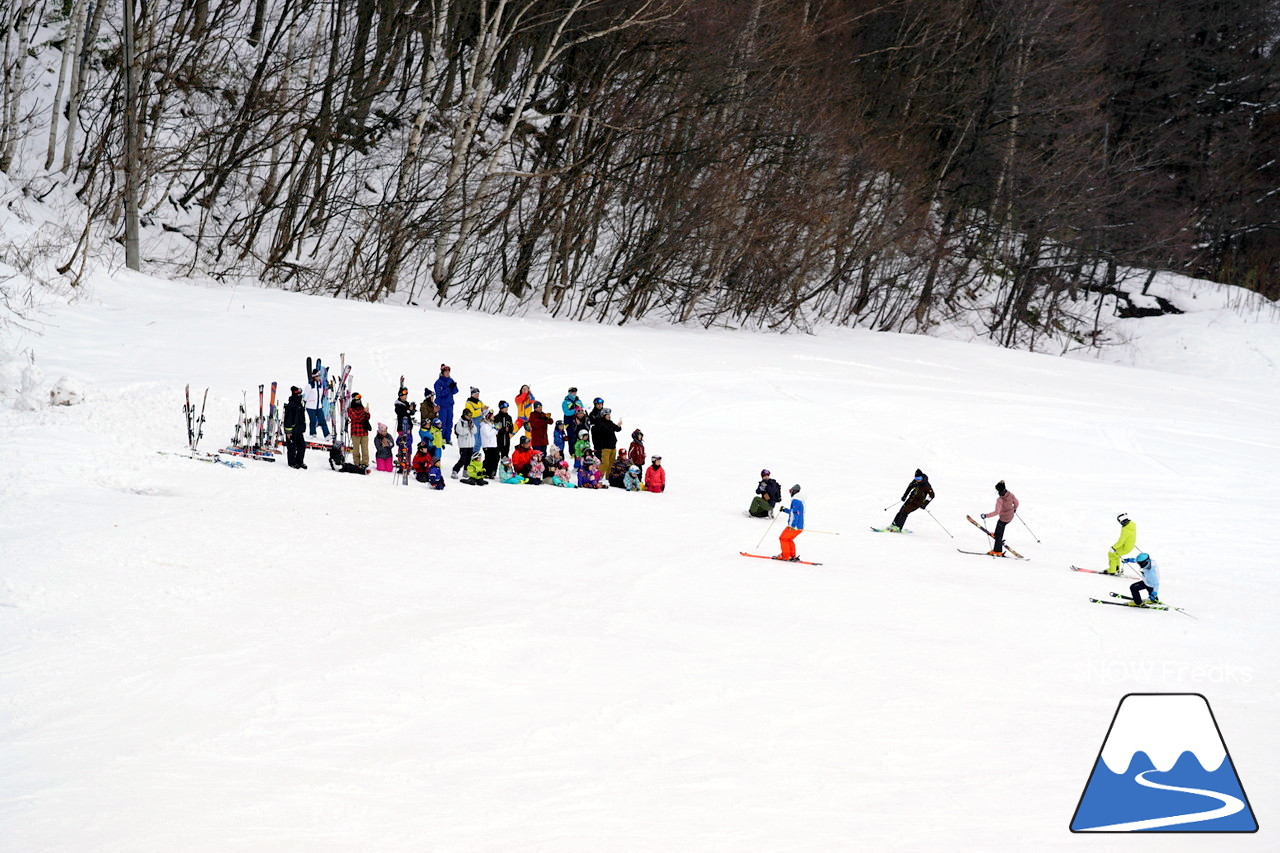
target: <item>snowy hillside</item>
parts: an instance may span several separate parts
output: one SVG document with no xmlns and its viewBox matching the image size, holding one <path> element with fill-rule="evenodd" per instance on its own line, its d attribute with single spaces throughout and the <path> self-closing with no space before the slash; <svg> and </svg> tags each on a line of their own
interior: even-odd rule
<svg viewBox="0 0 1280 853">
<path fill-rule="evenodd" d="M 1130 691 L 1202 692 L 1209 700 L 1263 831 L 1213 842 L 1216 849 L 1273 850 L 1268 828 L 1280 804 L 1276 601 L 1280 462 L 1277 327 L 1230 311 L 1142 319 L 1143 339 L 1107 357 L 1144 359 L 1154 370 L 935 339 L 837 329 L 810 336 L 600 326 L 366 304 L 243 287 L 233 290 L 124 274 L 96 280 L 90 297 L 49 310 L 41 337 L 6 332 L 5 351 L 34 350 L 42 390 L 64 375 L 85 391 L 85 403 L 22 411 L 12 406 L 19 362 L 9 360 L 0 417 L 0 850 L 441 850 L 488 851 L 1069 850 L 1110 841 L 1070 835 L 1068 825 L 1120 697 Z M 343 352 L 375 420 L 389 421 L 399 375 L 416 396 L 444 360 L 492 406 L 526 383 L 552 408 L 574 384 L 586 399 L 599 395 L 668 467 L 665 495 L 450 483 L 444 492 L 331 472 L 315 450 L 305 471 L 249 461 L 241 471 L 156 453 L 183 448 L 182 386 L 210 390 L 204 448 L 229 438 L 241 394 L 263 383 L 299 384 L 307 355 L 334 361 Z M 1195 616 L 1090 604 L 1129 583 L 1067 568 L 1102 568 L 1124 510 L 1163 569 L 1162 597 Z M 809 498 L 799 553 L 822 567 L 741 558 L 738 551 L 775 554 L 780 525 L 743 516 L 762 466 Z M 964 517 L 990 511 L 1002 478 L 1023 504 L 1007 538 L 1030 562 L 964 555 L 987 544 Z M 909 519 L 912 536 L 879 534 L 916 466 L 931 475 L 938 500 Z M 1205 849 L 1203 839 L 1128 838 L 1126 850 Z M 1228 348 L 1246 339 L 1256 358 Z"/>
</svg>

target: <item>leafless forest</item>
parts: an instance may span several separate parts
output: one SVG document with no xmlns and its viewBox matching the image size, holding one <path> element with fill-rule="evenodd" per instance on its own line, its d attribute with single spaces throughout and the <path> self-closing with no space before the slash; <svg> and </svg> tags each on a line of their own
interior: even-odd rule
<svg viewBox="0 0 1280 853">
<path fill-rule="evenodd" d="M 463 305 L 492 312 L 539 306 L 558 315 L 617 324 L 648 316 L 689 323 L 802 327 L 815 319 L 912 332 L 965 313 L 1002 345 L 1034 345 L 1036 336 L 1088 327 L 1080 295 L 1114 289 L 1135 268 L 1180 270 L 1280 297 L 1280 3 L 1269 0 L 493 0 L 0 0 L 4 36 L 0 95 L 0 168 L 35 195 L 70 187 L 89 212 L 85 234 L 58 249 L 65 270 L 89 249 L 89 227 L 119 237 L 124 146 L 121 7 L 135 3 L 141 212 L 145 232 L 173 238 L 163 261 L 214 276 L 254 275 L 283 287 L 363 299 Z"/>
</svg>

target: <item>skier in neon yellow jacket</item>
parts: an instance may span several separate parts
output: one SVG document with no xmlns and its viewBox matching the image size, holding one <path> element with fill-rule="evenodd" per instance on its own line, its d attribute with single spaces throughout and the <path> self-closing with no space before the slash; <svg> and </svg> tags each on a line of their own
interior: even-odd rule
<svg viewBox="0 0 1280 853">
<path fill-rule="evenodd" d="M 1136 546 L 1137 529 L 1135 524 L 1126 513 L 1121 513 L 1116 517 L 1121 526 L 1119 538 L 1108 553 L 1108 574 L 1122 574 L 1122 569 L 1120 565 L 1122 557 L 1132 551 Z"/>
</svg>

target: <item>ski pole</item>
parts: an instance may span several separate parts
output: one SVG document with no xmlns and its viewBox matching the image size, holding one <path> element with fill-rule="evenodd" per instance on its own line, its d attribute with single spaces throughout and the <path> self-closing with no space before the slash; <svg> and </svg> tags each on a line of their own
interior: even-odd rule
<svg viewBox="0 0 1280 853">
<path fill-rule="evenodd" d="M 1017 515 L 1019 520 L 1028 530 L 1032 535 L 1036 542 L 1040 545 L 1041 541 L 1026 523 L 1023 519 L 1021 515 Z"/>
<path fill-rule="evenodd" d="M 757 551 L 762 546 L 763 542 L 768 535 L 773 526 L 777 519 L 773 517 L 768 528 L 766 529 L 765 534 L 763 534 L 757 545 Z"/>
<path fill-rule="evenodd" d="M 949 537 L 955 539 L 954 535 L 950 533 L 950 531 L 934 516 L 932 512 L 927 509 L 927 507 L 922 507 L 939 526 L 946 532 L 947 532 Z"/>
<path fill-rule="evenodd" d="M 840 532 L 835 532 L 819 530 L 812 529 L 806 527 L 804 532 L 813 533 L 823 534 L 830 535 L 840 535 Z"/>
</svg>

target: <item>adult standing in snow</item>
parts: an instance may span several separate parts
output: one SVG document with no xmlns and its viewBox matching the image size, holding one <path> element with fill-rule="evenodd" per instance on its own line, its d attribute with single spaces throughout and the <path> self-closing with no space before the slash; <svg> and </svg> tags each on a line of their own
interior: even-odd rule
<svg viewBox="0 0 1280 853">
<path fill-rule="evenodd" d="M 622 427 L 621 420 L 615 424 L 611 416 L 611 409 L 605 408 L 599 418 L 593 422 L 591 428 L 592 438 L 596 454 L 600 458 L 602 470 L 606 472 L 610 471 L 617 454 L 617 435 Z"/>
<path fill-rule="evenodd" d="M 284 408 L 283 427 L 286 439 L 287 462 L 290 468 L 303 469 L 307 467 L 304 462 L 306 443 L 307 410 L 301 389 L 296 386 L 291 386 L 291 394 Z"/>
<path fill-rule="evenodd" d="M 371 418 L 369 410 L 364 407 L 362 397 L 358 392 L 352 395 L 350 406 L 346 412 L 351 425 L 351 433 L 354 464 L 367 468 L 369 463 L 369 437 Z"/>
<path fill-rule="evenodd" d="M 605 417 L 604 400 L 602 397 L 596 397 L 593 401 L 593 407 L 587 415 L 587 421 L 592 427 L 599 420 Z"/>
<path fill-rule="evenodd" d="M 772 477 L 769 469 L 761 469 L 760 478 L 755 495 L 748 510 L 748 514 L 756 518 L 773 517 L 775 508 L 781 499 L 781 493 L 780 484 Z"/>
<path fill-rule="evenodd" d="M 645 472 L 644 480 L 645 490 L 650 492 L 659 493 L 665 491 L 665 471 L 661 466 L 662 457 L 655 455 L 652 459 L 651 465 Z"/>
<path fill-rule="evenodd" d="M 1003 557 L 1003 537 L 1006 526 L 1015 516 L 1019 503 L 1015 495 L 1008 490 L 1004 481 L 1000 480 L 994 487 L 998 495 L 995 507 L 991 512 L 981 514 L 982 520 L 994 516 L 998 518 L 994 532 L 994 541 L 992 549 L 987 553 L 992 556 Z"/>
<path fill-rule="evenodd" d="M 1143 590 L 1150 592 L 1150 604 L 1159 604 L 1159 588 L 1160 582 L 1158 569 L 1153 559 L 1146 552 L 1141 552 L 1134 558 L 1124 558 L 1121 562 L 1137 564 L 1143 579 L 1130 586 L 1134 606 L 1143 606 L 1142 595 Z"/>
<path fill-rule="evenodd" d="M 415 405 L 410 402 L 407 388 L 401 388 L 398 393 L 397 400 L 394 406 L 397 430 L 398 434 L 409 434 L 412 429 L 414 416 L 417 412 Z"/>
<path fill-rule="evenodd" d="M 803 500 L 798 497 L 801 490 L 800 484 L 795 484 L 789 491 L 791 501 L 789 507 L 781 507 L 781 511 L 788 515 L 788 525 L 780 536 L 781 552 L 775 559 L 794 561 L 799 560 L 794 540 L 804 531 L 805 511 Z"/>
<path fill-rule="evenodd" d="M 908 484 L 901 499 L 903 505 L 895 516 L 889 529 L 894 532 L 901 532 L 908 515 L 917 509 L 926 507 L 935 498 L 935 493 L 926 474 L 917 468 L 912 481 Z"/>
<path fill-rule="evenodd" d="M 549 444 L 548 435 L 548 429 L 555 421 L 543 411 L 543 404 L 535 400 L 532 404 L 532 411 L 528 417 L 527 434 L 531 441 L 532 448 L 544 454 Z"/>
<path fill-rule="evenodd" d="M 451 367 L 446 364 L 441 364 L 439 377 L 434 384 L 435 396 L 435 402 L 438 409 L 437 417 L 441 420 L 445 444 L 452 444 L 452 431 L 454 404 L 454 398 L 458 392 L 458 385 L 451 377 Z"/>
<path fill-rule="evenodd" d="M 1136 546 L 1137 527 L 1135 522 L 1130 519 L 1127 513 L 1121 513 L 1115 518 L 1121 526 L 1119 537 L 1108 552 L 1108 568 L 1104 573 L 1114 575 L 1122 574 L 1121 557 L 1131 552 Z"/>
<path fill-rule="evenodd" d="M 324 417 L 323 410 L 324 385 L 320 371 L 314 369 L 305 394 L 305 405 L 309 423 L 308 433 L 313 439 L 316 435 L 317 423 L 326 438 L 330 437 L 326 418 Z"/>
<path fill-rule="evenodd" d="M 562 403 L 562 408 L 563 418 L 566 424 L 573 416 L 576 410 L 582 407 L 582 402 L 578 395 L 578 389 L 575 387 L 570 387 Z"/>
<path fill-rule="evenodd" d="M 419 407 L 420 411 L 420 418 L 419 423 L 421 428 L 425 428 L 431 424 L 432 420 L 439 416 L 439 411 L 434 399 L 434 393 L 430 387 L 424 388 L 424 397 Z"/>
</svg>

